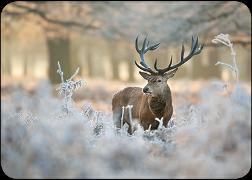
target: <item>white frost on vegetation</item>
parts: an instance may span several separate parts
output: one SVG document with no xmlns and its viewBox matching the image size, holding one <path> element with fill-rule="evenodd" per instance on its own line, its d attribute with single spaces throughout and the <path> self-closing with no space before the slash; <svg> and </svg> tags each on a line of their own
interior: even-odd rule
<svg viewBox="0 0 252 180">
<path fill-rule="evenodd" d="M 46 81 L 39 83 L 33 94 L 29 95 L 19 87 L 14 88 L 9 97 L 1 100 L 1 162 L 4 172 L 9 176 L 15 178 L 142 178 L 235 178 L 244 176 L 249 170 L 251 166 L 251 95 L 241 86 L 235 88 L 230 96 L 221 94 L 222 89 L 216 87 L 216 83 L 211 83 L 199 91 L 200 101 L 196 104 L 182 105 L 174 109 L 175 114 L 169 122 L 167 128 L 143 131 L 140 126 L 132 136 L 128 135 L 125 128 L 123 133 L 116 133 L 112 119 L 112 113 L 98 112 L 89 104 L 84 104 L 81 111 L 73 107 L 72 113 L 67 116 L 62 116 L 61 101 L 54 97 L 51 92 L 52 86 Z"/>
<path fill-rule="evenodd" d="M 79 66 L 76 71 L 70 78 L 65 81 L 64 80 L 64 74 L 61 68 L 59 61 L 58 62 L 58 67 L 57 72 L 60 76 L 61 78 L 61 82 L 60 86 L 57 90 L 59 91 L 59 94 L 64 96 L 64 102 L 63 109 L 67 114 L 72 108 L 72 99 L 73 91 L 74 91 L 78 89 L 84 85 L 84 81 L 82 80 L 76 81 L 76 82 L 72 80 L 78 73 L 79 71 Z"/>
<path fill-rule="evenodd" d="M 159 122 L 158 129 L 159 129 L 163 127 L 163 116 L 161 119 L 157 118 L 154 119 Z"/>
<path fill-rule="evenodd" d="M 222 65 L 228 67 L 235 75 L 236 81 L 239 82 L 239 72 L 237 67 L 236 58 L 236 53 L 233 48 L 233 44 L 230 40 L 229 38 L 229 34 L 224 34 L 222 33 L 216 36 L 215 37 L 212 41 L 213 43 L 218 44 L 216 43 L 221 43 L 230 48 L 231 52 L 232 61 L 232 65 L 230 64 L 224 63 L 219 61 L 214 65 Z"/>
</svg>

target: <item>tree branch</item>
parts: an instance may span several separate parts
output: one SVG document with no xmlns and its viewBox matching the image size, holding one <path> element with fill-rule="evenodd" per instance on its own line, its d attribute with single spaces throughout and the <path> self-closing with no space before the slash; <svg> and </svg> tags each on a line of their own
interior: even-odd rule
<svg viewBox="0 0 252 180">
<path fill-rule="evenodd" d="M 204 16 L 200 16 L 202 17 L 198 19 L 197 20 L 188 18 L 188 22 L 189 22 L 194 25 L 202 23 L 207 23 L 212 21 L 219 20 L 221 18 L 225 18 L 231 15 L 232 14 L 234 14 L 241 6 L 241 4 L 237 4 L 239 5 L 235 6 L 230 10 L 226 12 L 224 12 L 220 14 L 215 16 L 214 12 L 216 7 L 216 5 L 211 8 L 208 8 L 208 12 L 210 12 L 210 14 L 213 14 L 205 17 Z"/>
<path fill-rule="evenodd" d="M 20 9 L 26 10 L 26 12 L 31 13 L 38 16 L 44 20 L 52 24 L 54 24 L 66 27 L 75 27 L 80 28 L 85 30 L 88 29 L 98 29 L 98 27 L 94 26 L 92 22 L 88 24 L 84 24 L 74 21 L 65 21 L 53 19 L 46 16 L 45 12 L 38 9 L 32 8 L 24 5 L 13 3 L 12 4 L 12 5 Z M 13 11 L 12 14 L 14 13 Z"/>
<path fill-rule="evenodd" d="M 237 44 L 247 47 L 251 45 L 251 40 L 236 40 L 232 41 L 233 44 Z M 214 44 L 210 42 L 206 42 L 205 44 L 204 42 L 204 46 L 209 47 L 220 47 L 223 45 L 215 44 Z"/>
</svg>

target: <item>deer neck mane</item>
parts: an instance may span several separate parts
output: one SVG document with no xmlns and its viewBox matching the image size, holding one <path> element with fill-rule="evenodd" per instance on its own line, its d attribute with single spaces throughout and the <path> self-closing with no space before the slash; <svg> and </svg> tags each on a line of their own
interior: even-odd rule
<svg viewBox="0 0 252 180">
<path fill-rule="evenodd" d="M 163 115 L 165 111 L 166 104 L 170 104 L 171 98 L 171 93 L 169 87 L 162 92 L 164 93 L 154 97 L 149 97 L 148 100 L 149 107 L 152 113 L 155 117 L 159 118 L 163 117 Z"/>
</svg>

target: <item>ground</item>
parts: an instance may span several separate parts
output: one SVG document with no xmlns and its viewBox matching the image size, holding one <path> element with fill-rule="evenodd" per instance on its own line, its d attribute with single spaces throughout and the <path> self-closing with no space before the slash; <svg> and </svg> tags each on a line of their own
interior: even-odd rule
<svg viewBox="0 0 252 180">
<path fill-rule="evenodd" d="M 129 136 L 125 129 L 116 133 L 113 127 L 111 108 L 111 99 L 114 93 L 127 86 L 144 86 L 144 82 L 130 83 L 115 81 L 107 81 L 100 79 L 85 79 L 86 83 L 82 88 L 73 93 L 73 109 L 67 114 L 62 111 L 63 100 L 56 91 L 57 86 L 51 86 L 46 80 L 34 81 L 24 81 L 20 83 L 11 79 L 7 79 L 1 83 L 1 162 L 2 168 L 7 175 L 14 178 L 61 178 L 65 177 L 74 178 L 131 178 L 135 177 L 142 178 L 235 178 L 244 176 L 249 170 L 251 165 L 251 84 L 244 82 L 228 84 L 220 80 L 199 80 L 193 81 L 179 80 L 167 82 L 172 90 L 174 113 L 167 129 L 162 127 L 154 131 L 143 131 L 140 126 L 133 136 Z"/>
</svg>

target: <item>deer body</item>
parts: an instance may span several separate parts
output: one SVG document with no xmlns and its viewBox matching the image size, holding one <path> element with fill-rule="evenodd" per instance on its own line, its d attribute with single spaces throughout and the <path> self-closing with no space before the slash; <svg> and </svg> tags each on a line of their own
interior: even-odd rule
<svg viewBox="0 0 252 180">
<path fill-rule="evenodd" d="M 166 128 L 168 122 L 172 115 L 173 111 L 171 95 L 169 87 L 166 92 L 156 97 L 152 97 L 151 95 L 147 95 L 143 93 L 143 89 L 138 87 L 128 87 L 114 95 L 112 102 L 113 118 L 117 128 L 120 128 L 121 124 L 122 109 L 121 106 L 133 105 L 132 114 L 133 119 L 138 121 L 145 130 L 147 130 L 151 124 L 151 129 L 157 129 L 159 122 L 154 119 L 159 117 L 159 119 L 163 117 L 163 124 Z M 123 123 L 128 123 L 130 132 L 133 127 L 130 123 L 128 114 L 126 112 L 123 117 L 124 121 Z"/>
<path fill-rule="evenodd" d="M 156 118 L 163 119 L 163 126 L 167 127 L 167 125 L 173 113 L 172 98 L 170 89 L 167 83 L 168 79 L 174 76 L 179 66 L 180 66 L 186 62 L 193 56 L 200 53 L 203 47 L 198 45 L 198 37 L 196 40 L 192 37 L 192 45 L 191 50 L 188 56 L 184 57 L 184 47 L 182 44 L 181 58 L 179 63 L 172 65 L 172 58 L 167 68 L 161 69 L 157 68 L 157 59 L 154 65 L 155 71 L 150 68 L 146 63 L 144 59 L 144 54 L 149 50 L 153 50 L 158 49 L 159 43 L 148 47 L 149 43 L 148 41 L 146 45 L 146 37 L 143 43 L 142 49 L 138 49 L 138 36 L 135 42 L 136 49 L 140 56 L 140 65 L 135 61 L 136 66 L 145 72 L 140 71 L 139 73 L 144 79 L 148 81 L 147 85 L 143 89 L 138 87 L 128 87 L 122 90 L 115 94 L 112 100 L 112 104 L 113 118 L 115 124 L 118 129 L 126 122 L 129 126 L 128 132 L 132 134 L 134 127 L 134 123 L 130 121 L 129 116 L 127 110 L 123 115 L 122 110 L 122 106 L 133 105 L 132 114 L 132 118 L 135 122 L 136 119 L 144 129 L 147 130 L 151 124 L 151 129 L 153 130 L 158 128 L 159 122 L 154 119 Z"/>
</svg>

